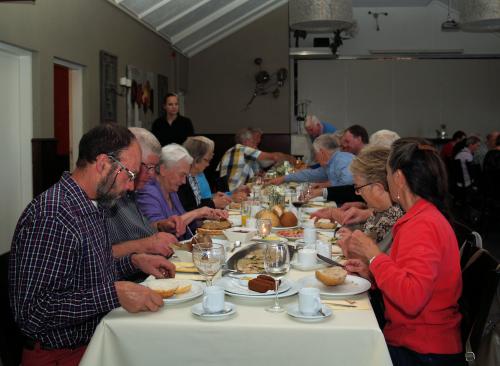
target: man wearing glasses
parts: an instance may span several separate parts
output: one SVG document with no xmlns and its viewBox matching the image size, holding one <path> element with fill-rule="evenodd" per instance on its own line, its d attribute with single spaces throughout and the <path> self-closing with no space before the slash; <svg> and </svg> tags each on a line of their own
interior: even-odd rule
<svg viewBox="0 0 500 366">
<path fill-rule="evenodd" d="M 130 131 L 115 124 L 101 124 L 88 132 L 81 138 L 76 169 L 71 173 L 65 172 L 59 182 L 37 197 L 29 204 L 19 219 L 12 243 L 9 265 L 9 289 L 11 306 L 17 323 L 26 338 L 22 365 L 56 364 L 61 365 L 77 365 L 98 323 L 106 313 L 120 306 L 131 312 L 156 311 L 163 305 L 162 297 L 145 287 L 120 279 L 139 270 L 161 278 L 175 275 L 175 267 L 163 257 L 146 254 L 135 254 L 114 259 L 105 224 L 105 210 L 101 207 L 111 205 L 127 191 L 134 189 L 134 180 L 140 168 L 141 158 L 140 146 Z"/>
<path fill-rule="evenodd" d="M 113 245 L 113 253 L 116 258 L 133 253 L 143 253 L 158 254 L 169 257 L 174 253 L 169 244 L 178 242 L 177 238 L 169 232 L 179 235 L 183 235 L 186 229 L 182 219 L 178 216 L 173 216 L 159 222 L 153 227 L 141 213 L 136 203 L 135 191 L 143 188 L 148 181 L 154 178 L 156 172 L 156 168 L 159 163 L 161 150 L 161 145 L 153 134 L 144 128 L 132 127 L 128 129 L 133 133 L 141 148 L 142 158 L 139 171 L 134 182 L 134 191 L 128 192 L 116 202 L 116 204 L 109 208 L 106 223 L 111 244 Z"/>
</svg>

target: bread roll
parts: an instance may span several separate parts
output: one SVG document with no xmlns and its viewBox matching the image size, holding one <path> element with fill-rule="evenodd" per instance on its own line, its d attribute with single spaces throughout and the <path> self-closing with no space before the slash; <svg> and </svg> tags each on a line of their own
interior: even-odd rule
<svg viewBox="0 0 500 366">
<path fill-rule="evenodd" d="M 296 226 L 298 221 L 297 218 L 294 213 L 287 211 L 288 212 L 284 212 L 280 219 L 281 226 L 286 227 L 291 227 Z"/>
<path fill-rule="evenodd" d="M 336 223 L 334 223 L 327 219 L 320 219 L 315 223 L 315 227 L 317 228 L 324 229 L 333 229 L 336 227 Z"/>
<path fill-rule="evenodd" d="M 280 218 L 284 213 L 284 208 L 280 205 L 275 205 L 272 207 L 272 211 Z"/>
<path fill-rule="evenodd" d="M 347 275 L 347 271 L 340 267 L 332 267 L 324 269 L 320 270 L 317 270 L 315 273 L 316 278 L 324 284 L 328 286 L 333 286 L 343 284 Z"/>
<path fill-rule="evenodd" d="M 277 227 L 280 226 L 280 220 L 278 216 L 273 211 L 267 210 L 261 210 L 256 214 L 256 218 L 259 219 L 270 219 L 273 227 Z"/>
<path fill-rule="evenodd" d="M 158 279 L 153 281 L 147 281 L 143 284 L 145 285 L 162 296 L 163 298 L 167 298 L 171 297 L 176 294 L 188 293 L 191 289 L 191 283 L 185 281 L 173 279 Z"/>
</svg>

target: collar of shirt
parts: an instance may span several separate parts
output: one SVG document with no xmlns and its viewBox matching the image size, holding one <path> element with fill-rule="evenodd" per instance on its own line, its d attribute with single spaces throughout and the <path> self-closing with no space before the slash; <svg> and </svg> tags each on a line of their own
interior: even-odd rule
<svg viewBox="0 0 500 366">
<path fill-rule="evenodd" d="M 69 193 L 68 197 L 68 201 L 72 204 L 73 208 L 75 214 L 82 216 L 98 213 L 102 213 L 103 209 L 96 207 L 86 193 L 72 178 L 70 172 L 64 172 L 61 178 L 60 182 L 62 187 Z"/>
</svg>

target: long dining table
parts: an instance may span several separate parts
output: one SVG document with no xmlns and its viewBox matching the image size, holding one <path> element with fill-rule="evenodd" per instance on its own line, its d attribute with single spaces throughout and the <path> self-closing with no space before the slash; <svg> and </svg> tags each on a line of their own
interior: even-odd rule
<svg viewBox="0 0 500 366">
<path fill-rule="evenodd" d="M 392 365 L 385 341 L 366 293 L 347 297 L 356 302 L 350 307 L 332 305 L 333 315 L 319 322 L 307 322 L 291 317 L 286 313 L 271 313 L 264 310 L 272 304 L 273 299 L 254 299 L 226 296 L 226 300 L 236 305 L 236 313 L 218 321 L 203 320 L 191 313 L 191 306 L 201 302 L 201 297 L 177 304 L 167 304 L 156 312 L 129 313 L 122 308 L 117 308 L 104 317 L 97 328 L 81 362 L 83 366 L 104 365 L 108 366 L 145 365 L 236 365 L 240 366 L 271 365 L 361 365 Z M 297 281 L 306 276 L 314 275 L 314 271 L 299 271 L 292 268 L 286 277 L 292 281 Z M 298 295 L 279 299 L 285 307 L 298 301 Z M 334 299 L 339 303 L 346 300 Z"/>
</svg>

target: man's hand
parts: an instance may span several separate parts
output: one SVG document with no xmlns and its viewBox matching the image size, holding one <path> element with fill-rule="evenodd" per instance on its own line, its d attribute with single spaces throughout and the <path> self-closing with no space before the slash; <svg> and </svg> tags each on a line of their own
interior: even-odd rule
<svg viewBox="0 0 500 366">
<path fill-rule="evenodd" d="M 135 267 L 141 270 L 145 273 L 150 274 L 157 278 L 171 278 L 175 277 L 175 265 L 162 256 L 146 254 L 133 254 L 132 257 L 132 262 Z"/>
<path fill-rule="evenodd" d="M 177 238 L 173 235 L 168 233 L 162 232 L 157 232 L 149 237 L 148 244 L 147 248 L 146 248 L 145 252 L 151 254 L 158 254 L 166 257 L 170 257 L 174 252 L 174 251 L 169 244 L 177 243 L 178 242 Z"/>
<path fill-rule="evenodd" d="M 279 177 L 271 179 L 265 182 L 266 185 L 279 185 L 283 183 L 285 179 L 283 175 L 282 177 Z"/>
<path fill-rule="evenodd" d="M 163 304 L 163 300 L 161 296 L 145 286 L 126 281 L 117 281 L 115 284 L 119 302 L 122 307 L 129 312 L 134 313 L 142 311 L 157 311 Z"/>
<path fill-rule="evenodd" d="M 233 202 L 237 202 L 238 203 L 246 200 L 248 196 L 248 194 L 244 191 L 234 191 L 231 197 L 232 197 Z"/>
<path fill-rule="evenodd" d="M 173 233 L 177 236 L 180 236 L 186 233 L 186 224 L 180 216 L 174 215 L 166 219 L 156 222 L 158 231 L 161 231 Z"/>
</svg>

